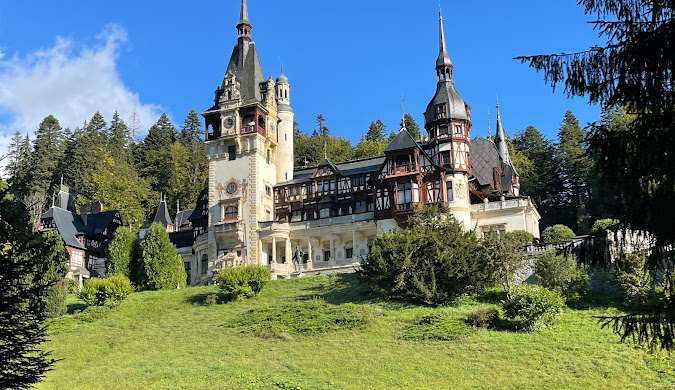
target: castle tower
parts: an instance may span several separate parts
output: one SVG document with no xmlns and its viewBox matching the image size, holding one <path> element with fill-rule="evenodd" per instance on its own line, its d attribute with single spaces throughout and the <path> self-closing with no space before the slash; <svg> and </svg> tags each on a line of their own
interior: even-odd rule
<svg viewBox="0 0 675 390">
<path fill-rule="evenodd" d="M 494 141 L 496 147 L 503 164 L 509 166 L 513 172 L 512 177 L 511 189 L 507 188 L 503 188 L 504 191 L 512 191 L 513 195 L 519 196 L 520 185 L 519 182 L 519 176 L 512 161 L 511 161 L 507 143 L 507 138 L 502 123 L 499 109 L 500 107 L 498 101 L 496 105 L 497 113 L 497 129 Z"/>
<path fill-rule="evenodd" d="M 208 240 L 196 242 L 194 248 L 200 266 L 199 273 L 210 277 L 213 271 L 227 266 L 260 263 L 261 259 L 257 248 L 259 222 L 272 221 L 274 209 L 272 189 L 278 179 L 279 144 L 280 140 L 277 128 L 279 121 L 275 96 L 275 83 L 271 78 L 264 80 L 256 46 L 251 37 L 252 26 L 249 20 L 246 0 L 242 0 L 239 20 L 236 26 L 237 38 L 222 82 L 215 92 L 213 106 L 202 113 L 205 121 L 205 142 L 209 164 L 208 203 Z M 292 118 L 291 114 L 290 135 L 290 147 L 292 151 Z M 203 269 L 201 265 L 206 257 L 208 266 Z"/>
<path fill-rule="evenodd" d="M 425 128 L 429 134 L 430 150 L 435 163 L 445 168 L 445 176 L 444 201 L 453 211 L 457 219 L 464 224 L 465 229 L 470 229 L 471 219 L 470 199 L 468 189 L 468 178 L 471 172 L 470 149 L 470 134 L 471 124 L 470 107 L 463 100 L 456 90 L 453 79 L 453 71 L 454 67 L 447 51 L 442 16 L 439 8 L 439 53 L 436 63 L 437 87 L 435 95 L 428 105 L 425 112 Z"/>
<path fill-rule="evenodd" d="M 294 113 L 290 105 L 290 85 L 288 79 L 283 73 L 283 67 L 282 65 L 280 75 L 276 80 L 275 95 L 278 113 L 279 125 L 278 123 L 279 143 L 279 156 L 277 168 L 277 179 L 279 182 L 293 180 L 294 157 L 293 150 L 294 146 L 293 139 L 293 133 Z"/>
</svg>

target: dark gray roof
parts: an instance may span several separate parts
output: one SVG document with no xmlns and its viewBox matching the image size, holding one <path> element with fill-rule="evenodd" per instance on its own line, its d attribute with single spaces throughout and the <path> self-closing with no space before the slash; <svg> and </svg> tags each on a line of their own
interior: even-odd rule
<svg viewBox="0 0 675 390">
<path fill-rule="evenodd" d="M 172 244 L 173 244 L 178 248 L 182 248 L 191 247 L 193 243 L 194 239 L 194 234 L 192 230 L 187 230 L 183 231 L 169 233 L 169 238 Z"/>
<path fill-rule="evenodd" d="M 240 88 L 241 98 L 243 103 L 257 102 L 261 101 L 261 97 L 259 84 L 264 82 L 264 78 L 259 59 L 255 45 L 252 41 L 240 40 L 234 47 L 227 69 L 226 74 L 232 72 L 240 83 Z M 223 83 L 223 89 L 225 86 L 225 77 Z"/>
<path fill-rule="evenodd" d="M 110 210 L 95 214 L 91 214 L 87 215 L 87 220 L 86 233 L 97 234 L 102 233 L 111 223 L 114 219 L 120 213 L 116 210 Z"/>
<path fill-rule="evenodd" d="M 342 163 L 334 164 L 341 173 L 342 175 L 347 176 L 365 173 L 378 171 L 386 159 L 385 154 L 348 161 Z M 298 169 L 294 170 L 294 179 L 289 181 L 278 183 L 277 186 L 289 185 L 303 183 L 309 181 L 311 177 L 316 169 L 316 167 L 308 167 L 306 168 Z"/>
<path fill-rule="evenodd" d="M 57 195 L 54 202 L 54 206 L 63 209 L 74 212 L 77 212 L 73 197 L 70 193 L 61 189 Z"/>
<path fill-rule="evenodd" d="M 492 181 L 494 168 L 498 166 L 500 159 L 499 154 L 493 142 L 487 139 L 478 139 L 473 141 L 470 148 L 471 157 L 471 171 L 473 175 L 478 181 L 479 185 L 489 185 Z"/>
<path fill-rule="evenodd" d="M 419 146 L 406 129 L 402 129 L 387 146 L 384 150 L 385 153 L 394 151 L 419 147 Z"/>
<path fill-rule="evenodd" d="M 340 174 L 341 174 L 341 172 L 339 168 L 331 161 L 326 158 L 324 160 L 319 163 L 317 167 L 321 167 L 326 166 L 330 167 L 335 173 Z"/>
<path fill-rule="evenodd" d="M 77 236 L 83 234 L 79 228 L 85 228 L 79 216 L 79 215 L 58 207 L 51 207 L 42 217 L 42 219 L 49 218 L 53 218 L 59 233 L 67 246 L 73 247 L 81 249 L 85 249 L 84 245 L 77 240 Z"/>
<path fill-rule="evenodd" d="M 441 13 L 439 8 L 439 44 L 440 48 L 439 53 L 439 57 L 437 58 L 436 65 L 437 67 L 448 66 L 452 66 L 452 63 L 448 54 L 447 51 L 444 33 L 443 22 Z"/>
<path fill-rule="evenodd" d="M 168 208 L 165 201 L 161 200 L 159 205 L 153 221 L 153 223 L 158 222 L 162 224 L 166 227 L 169 225 L 173 225 L 173 223 L 170 217 L 169 213 Z"/>
<path fill-rule="evenodd" d="M 195 210 L 191 209 L 192 210 L 186 210 L 180 211 L 176 214 L 175 223 L 176 228 L 180 228 L 181 226 L 190 224 L 190 220 L 189 219 Z"/>
<path fill-rule="evenodd" d="M 505 193 L 510 193 L 511 183 L 512 178 L 513 174 L 513 169 L 510 165 L 506 164 L 501 165 L 503 166 L 504 173 L 501 179 L 502 192 Z"/>
<path fill-rule="evenodd" d="M 466 104 L 456 90 L 452 80 L 446 79 L 438 82 L 436 92 L 433 98 L 428 105 L 424 114 L 425 118 L 425 127 L 436 120 L 436 106 L 440 104 L 446 104 L 447 106 L 446 118 L 453 119 L 468 120 Z"/>
</svg>

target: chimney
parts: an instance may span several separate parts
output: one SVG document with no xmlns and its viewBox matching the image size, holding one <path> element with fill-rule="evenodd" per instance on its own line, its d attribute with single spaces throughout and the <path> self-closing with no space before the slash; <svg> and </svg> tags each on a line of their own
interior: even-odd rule
<svg viewBox="0 0 675 390">
<path fill-rule="evenodd" d="M 97 214 L 103 211 L 103 206 L 101 202 L 99 201 L 92 203 L 90 213 L 93 214 Z"/>
<path fill-rule="evenodd" d="M 80 208 L 80 216 L 85 226 L 87 226 L 87 218 L 89 209 L 89 205 L 81 205 Z"/>
</svg>

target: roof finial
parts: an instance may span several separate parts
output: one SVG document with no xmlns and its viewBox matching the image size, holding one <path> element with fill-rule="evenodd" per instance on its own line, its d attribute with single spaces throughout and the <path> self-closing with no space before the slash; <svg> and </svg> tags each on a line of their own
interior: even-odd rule
<svg viewBox="0 0 675 390">
<path fill-rule="evenodd" d="M 402 93 L 401 100 L 401 108 L 402 114 L 401 131 L 407 130 L 405 124 L 405 113 L 404 100 L 404 96 Z"/>
<path fill-rule="evenodd" d="M 242 0 L 241 7 L 239 24 L 249 24 L 248 17 L 247 5 L 246 0 Z"/>
<path fill-rule="evenodd" d="M 436 67 L 438 75 L 444 77 L 439 77 L 439 81 L 444 80 L 452 80 L 452 69 L 453 65 L 447 52 L 443 23 L 442 14 L 439 0 L 439 54 L 438 58 L 436 62 Z"/>
<path fill-rule="evenodd" d="M 487 111 L 488 129 L 488 137 L 491 141 L 492 140 L 491 131 L 491 113 L 489 107 Z"/>
</svg>

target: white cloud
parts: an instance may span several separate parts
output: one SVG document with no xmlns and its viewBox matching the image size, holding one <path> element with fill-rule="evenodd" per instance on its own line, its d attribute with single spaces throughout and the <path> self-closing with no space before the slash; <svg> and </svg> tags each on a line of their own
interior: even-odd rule
<svg viewBox="0 0 675 390">
<path fill-rule="evenodd" d="M 101 42 L 93 47 L 81 46 L 72 40 L 57 36 L 54 46 L 21 56 L 17 55 L 7 57 L 0 51 L 0 113 L 9 114 L 0 116 L 0 156 L 6 152 L 9 138 L 15 132 L 32 133 L 44 117 L 51 114 L 58 118 L 62 126 L 74 129 L 99 110 L 109 122 L 114 111 L 118 110 L 122 119 L 127 120 L 133 111 L 137 111 L 144 132 L 161 115 L 161 107 L 153 104 L 143 104 L 140 100 L 138 93 L 131 91 L 121 80 L 117 71 L 118 48 L 128 40 L 126 30 L 120 26 L 111 25 L 95 37 Z"/>
</svg>

